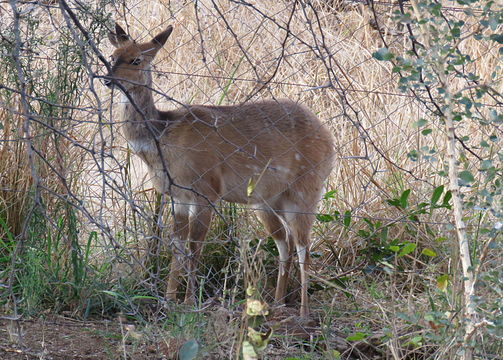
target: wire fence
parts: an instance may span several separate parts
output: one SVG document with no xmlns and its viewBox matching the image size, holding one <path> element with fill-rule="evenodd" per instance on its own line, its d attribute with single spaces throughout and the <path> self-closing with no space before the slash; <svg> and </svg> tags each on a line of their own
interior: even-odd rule
<svg viewBox="0 0 503 360">
<path fill-rule="evenodd" d="M 57 247 L 84 260 L 86 271 L 100 272 L 110 265 L 112 282 L 120 289 L 129 288 L 164 299 L 166 290 L 183 301 L 183 288 L 196 287 L 202 300 L 236 301 L 247 282 L 262 283 L 268 302 L 274 298 L 272 279 L 278 278 L 277 254 L 285 263 L 292 256 L 291 247 L 300 255 L 306 246 L 312 257 L 311 271 L 314 276 L 330 278 L 369 265 L 361 257 L 385 227 L 404 241 L 418 242 L 418 238 L 434 239 L 439 227 L 448 234 L 452 220 L 441 210 L 429 216 L 417 217 L 413 210 L 390 206 L 387 201 L 399 198 L 411 188 L 410 205 L 428 201 L 434 188 L 442 184 L 444 133 L 438 124 L 432 136 L 426 137 L 417 120 L 428 117 L 435 100 L 427 93 L 400 92 L 395 85 L 400 77 L 371 54 L 386 43 L 388 48 L 405 49 L 409 38 L 406 29 L 397 28 L 392 19 L 398 3 L 371 1 L 268 1 L 260 2 L 201 0 L 191 1 L 5 1 L 0 3 L 2 71 L 0 86 L 0 134 L 0 214 L 3 238 L 11 234 L 18 248 L 43 243 L 53 261 L 61 261 L 53 251 Z M 170 25 L 174 30 L 149 67 L 135 73 L 154 82 L 138 87 L 132 64 L 125 64 L 123 75 L 114 76 L 128 56 L 130 40 L 146 45 Z M 459 128 L 459 141 L 468 152 L 468 157 L 476 156 L 474 145 L 485 128 Z M 497 45 L 474 46 L 473 61 L 480 69 L 497 58 Z M 485 97 L 479 108 L 482 113 L 502 106 L 501 101 Z M 442 7 L 451 16 L 462 18 L 466 7 Z M 190 279 L 174 277 L 176 257 Z M 132 121 L 150 123 L 149 132 L 142 126 L 127 130 Z M 14 271 L 0 274 L 2 283 L 11 284 Z M 177 133 L 176 123 L 192 121 L 193 126 Z M 194 248 L 180 241 L 192 231 Z M 130 39 L 121 38 L 113 22 L 120 24 Z M 118 51 L 107 38 L 109 32 L 116 36 Z M 196 268 L 190 262 L 203 246 Z M 214 213 L 211 227 L 207 228 L 208 209 Z M 330 150 L 323 143 L 332 141 L 323 130 L 334 136 Z M 149 57 L 149 47 L 134 56 Z M 110 80 L 118 82 L 113 90 L 104 85 Z M 174 231 L 173 218 L 184 223 Z M 134 278 L 135 285 L 122 282 L 122 278 Z M 314 307 L 324 299 L 311 296 Z M 141 96 L 152 97 L 154 103 L 143 102 Z M 179 287 L 167 282 L 168 278 L 181 282 Z M 257 277 L 247 280 L 247 270 Z M 501 135 L 501 126 L 491 129 Z"/>
</svg>

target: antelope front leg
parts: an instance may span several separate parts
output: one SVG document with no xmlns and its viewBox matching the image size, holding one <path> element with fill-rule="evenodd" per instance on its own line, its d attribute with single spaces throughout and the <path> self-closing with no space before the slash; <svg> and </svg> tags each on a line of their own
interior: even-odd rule
<svg viewBox="0 0 503 360">
<path fill-rule="evenodd" d="M 210 225 L 212 213 L 212 208 L 202 206 L 197 208 L 196 213 L 191 216 L 189 238 L 189 243 L 190 253 L 188 269 L 188 275 L 185 299 L 185 304 L 193 304 L 195 301 L 195 295 L 196 281 L 195 277 L 198 267 L 199 256 L 208 230 Z"/>
<path fill-rule="evenodd" d="M 308 290 L 308 275 L 307 270 L 310 262 L 309 251 L 307 247 L 302 245 L 297 244 L 296 246 L 299 264 L 301 279 L 301 298 L 300 317 L 309 317 Z"/>
<path fill-rule="evenodd" d="M 187 205 L 174 204 L 174 212 L 173 229 L 171 249 L 172 251 L 172 256 L 170 272 L 168 278 L 166 292 L 166 299 L 176 301 L 177 289 L 180 283 L 179 280 L 182 269 L 186 258 L 185 243 L 189 233 L 189 209 Z"/>
<path fill-rule="evenodd" d="M 275 302 L 279 304 L 285 304 L 285 297 L 288 285 L 290 269 L 292 260 L 293 252 L 293 244 L 289 244 L 287 239 L 274 239 L 279 253 L 279 257 L 278 261 L 279 265 L 277 283 L 275 295 Z"/>
</svg>

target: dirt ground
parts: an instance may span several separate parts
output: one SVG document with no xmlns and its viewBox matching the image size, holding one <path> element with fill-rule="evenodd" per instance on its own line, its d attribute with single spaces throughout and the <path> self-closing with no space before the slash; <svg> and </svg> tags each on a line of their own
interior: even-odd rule
<svg viewBox="0 0 503 360">
<path fill-rule="evenodd" d="M 0 360 L 35 359 L 53 360 L 74 359 L 169 359 L 172 355 L 166 346 L 157 346 L 136 341 L 132 338 L 134 333 L 132 325 L 121 325 L 119 321 L 79 321 L 59 316 L 52 316 L 46 319 L 24 320 L 17 325 L 13 322 L 8 320 L 0 320 Z M 18 330 L 22 332 L 18 337 Z"/>
<path fill-rule="evenodd" d="M 153 331 L 138 330 L 134 324 L 128 323 L 120 317 L 110 320 L 82 321 L 59 315 L 51 315 L 44 318 L 30 319 L 23 319 L 17 322 L 0 317 L 0 360 L 36 359 L 40 360 L 87 359 L 98 359 L 169 360 L 178 358 L 178 353 L 187 340 L 171 336 L 168 331 L 157 328 Z M 320 324 L 312 320 L 301 319 L 297 315 L 297 309 L 284 307 L 273 311 L 264 324 L 273 329 L 276 337 L 269 345 L 267 359 L 283 359 L 301 352 L 303 342 L 317 336 L 321 336 Z M 240 317 L 230 320 L 230 311 L 222 308 L 208 314 L 210 326 L 206 334 L 206 343 L 216 345 L 212 348 L 208 347 L 197 357 L 203 359 L 227 359 L 229 352 L 221 350 L 230 345 L 229 339 L 235 335 L 236 328 L 229 325 L 234 321 L 239 321 Z M 378 359 L 383 357 L 376 354 L 370 338 L 365 341 L 351 344 L 345 340 L 342 333 L 334 331 L 329 339 L 331 349 L 336 349 L 343 359 Z M 312 358 L 317 358 L 326 352 L 327 348 L 318 348 Z M 296 347 L 291 345 L 297 343 Z"/>
</svg>

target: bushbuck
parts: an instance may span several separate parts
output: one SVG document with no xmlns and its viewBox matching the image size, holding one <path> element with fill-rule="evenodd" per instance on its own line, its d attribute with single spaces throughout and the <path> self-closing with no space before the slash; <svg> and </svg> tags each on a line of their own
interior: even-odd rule
<svg viewBox="0 0 503 360">
<path fill-rule="evenodd" d="M 188 304 L 194 301 L 197 263 L 216 203 L 220 200 L 248 205 L 258 215 L 266 230 L 273 238 L 279 251 L 279 265 L 275 298 L 276 303 L 284 303 L 292 258 L 295 252 L 300 266 L 301 288 L 300 316 L 309 315 L 307 268 L 309 264 L 310 233 L 315 219 L 315 212 L 323 190 L 323 186 L 333 167 L 334 153 L 333 136 L 314 114 L 304 106 L 289 100 L 266 100 L 231 106 L 188 105 L 167 111 L 157 109 L 153 99 L 151 65 L 158 52 L 165 44 L 173 29 L 170 25 L 150 41 L 141 43 L 135 41 L 116 23 L 115 32 L 108 35 L 115 49 L 112 55 L 111 71 L 105 78 L 104 84 L 111 88 L 116 86 L 123 92 L 122 117 L 122 131 L 132 151 L 144 161 L 148 168 L 150 178 L 157 191 L 169 194 L 173 203 L 172 261 L 167 283 L 166 298 L 175 301 L 182 269 L 187 277 L 185 300 Z"/>
</svg>

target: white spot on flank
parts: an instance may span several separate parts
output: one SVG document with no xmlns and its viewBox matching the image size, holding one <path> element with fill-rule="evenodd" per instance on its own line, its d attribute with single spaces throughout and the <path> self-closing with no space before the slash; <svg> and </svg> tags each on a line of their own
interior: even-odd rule
<svg viewBox="0 0 503 360">
<path fill-rule="evenodd" d="M 286 167 L 280 166 L 278 166 L 274 168 L 278 171 L 280 171 L 285 173 L 289 173 L 290 171 L 290 169 Z"/>
<path fill-rule="evenodd" d="M 295 159 L 298 161 L 302 160 L 301 159 L 301 155 L 299 153 L 295 153 Z"/>
</svg>

